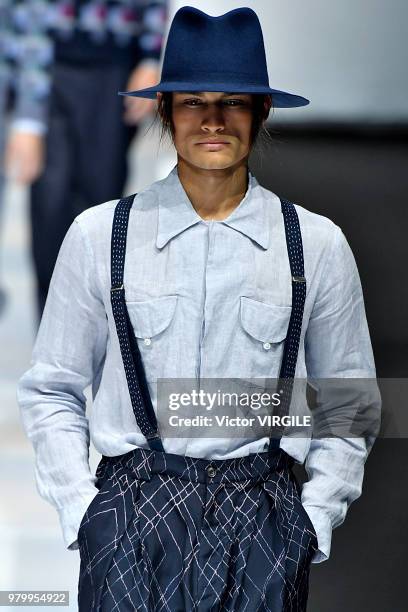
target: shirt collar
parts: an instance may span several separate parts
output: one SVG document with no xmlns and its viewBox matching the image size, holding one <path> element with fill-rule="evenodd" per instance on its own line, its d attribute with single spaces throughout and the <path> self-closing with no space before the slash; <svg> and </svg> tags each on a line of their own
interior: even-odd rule
<svg viewBox="0 0 408 612">
<path fill-rule="evenodd" d="M 177 164 L 165 179 L 159 182 L 159 190 L 158 197 L 159 201 L 158 224 L 156 246 L 161 249 L 169 240 L 188 228 L 204 220 L 197 213 L 188 197 L 178 176 Z M 248 188 L 244 197 L 240 203 L 226 219 L 220 222 L 248 236 L 263 248 L 267 249 L 269 245 L 269 225 L 267 221 L 267 202 L 255 177 L 248 170 Z"/>
</svg>

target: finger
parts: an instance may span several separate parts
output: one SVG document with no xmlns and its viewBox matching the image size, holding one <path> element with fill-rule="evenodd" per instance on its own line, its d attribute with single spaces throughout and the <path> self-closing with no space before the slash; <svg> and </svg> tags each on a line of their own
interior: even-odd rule
<svg viewBox="0 0 408 612">
<path fill-rule="evenodd" d="M 140 116 L 145 116 L 154 111 L 155 105 L 153 101 L 145 101 L 137 107 L 135 108 L 135 112 L 140 114 Z"/>
<path fill-rule="evenodd" d="M 7 158 L 5 165 L 5 173 L 7 178 L 13 181 L 18 181 L 21 173 L 20 170 L 20 164 L 19 164 L 17 159 L 10 155 Z"/>
<path fill-rule="evenodd" d="M 142 109 L 138 107 L 137 108 L 133 107 L 130 108 L 126 110 L 125 116 L 127 121 L 132 124 L 140 120 L 141 117 L 143 116 Z"/>
</svg>

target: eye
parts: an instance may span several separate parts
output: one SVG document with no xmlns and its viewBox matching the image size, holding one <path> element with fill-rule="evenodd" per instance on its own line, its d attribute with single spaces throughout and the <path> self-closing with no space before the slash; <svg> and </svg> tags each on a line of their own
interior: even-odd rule
<svg viewBox="0 0 408 612">
<path fill-rule="evenodd" d="M 233 107 L 238 106 L 242 106 L 247 105 L 245 101 L 241 99 L 228 99 L 222 101 L 222 104 Z M 195 106 L 202 105 L 203 103 L 201 99 L 197 98 L 194 98 L 190 99 L 185 99 L 183 102 L 184 105 L 191 106 Z"/>
<path fill-rule="evenodd" d="M 225 99 L 225 104 L 229 106 L 233 106 L 244 105 L 245 103 L 245 101 L 240 99 L 227 99 L 226 101 Z"/>
<path fill-rule="evenodd" d="M 201 100 L 197 98 L 193 98 L 195 99 L 188 99 L 183 102 L 185 105 L 196 106 L 200 104 L 201 104 Z"/>
</svg>

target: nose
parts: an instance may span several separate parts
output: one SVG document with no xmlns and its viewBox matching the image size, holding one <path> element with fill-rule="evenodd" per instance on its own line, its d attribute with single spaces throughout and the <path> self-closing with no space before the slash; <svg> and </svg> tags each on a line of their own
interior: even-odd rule
<svg viewBox="0 0 408 612">
<path fill-rule="evenodd" d="M 216 103 L 212 104 L 208 104 L 206 110 L 205 115 L 203 118 L 201 127 L 204 132 L 209 133 L 215 132 L 216 133 L 223 131 L 225 127 L 225 122 L 223 108 L 221 108 L 219 104 Z"/>
</svg>

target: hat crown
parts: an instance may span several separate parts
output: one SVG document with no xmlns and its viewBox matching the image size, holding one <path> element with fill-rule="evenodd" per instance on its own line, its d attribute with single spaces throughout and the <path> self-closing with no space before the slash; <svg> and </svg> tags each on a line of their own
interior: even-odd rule
<svg viewBox="0 0 408 612">
<path fill-rule="evenodd" d="M 273 107 L 289 108 L 308 105 L 310 100 L 296 94 L 270 87 L 269 82 L 263 35 L 260 22 L 254 10 L 248 7 L 237 8 L 218 16 L 211 16 L 194 7 L 184 6 L 177 11 L 170 26 L 164 55 L 160 82 L 151 87 L 129 92 L 119 92 L 120 95 L 130 95 L 155 99 L 158 92 L 169 92 L 182 91 L 187 92 L 202 91 L 272 95 Z"/>
<path fill-rule="evenodd" d="M 221 83 L 226 81 L 226 75 L 231 82 L 244 79 L 248 84 L 269 86 L 267 67 L 262 29 L 256 13 L 249 7 L 236 8 L 220 16 L 211 16 L 194 7 L 184 6 L 176 12 L 169 31 L 162 67 L 162 79 L 167 81 L 190 80 L 212 81 Z"/>
</svg>

